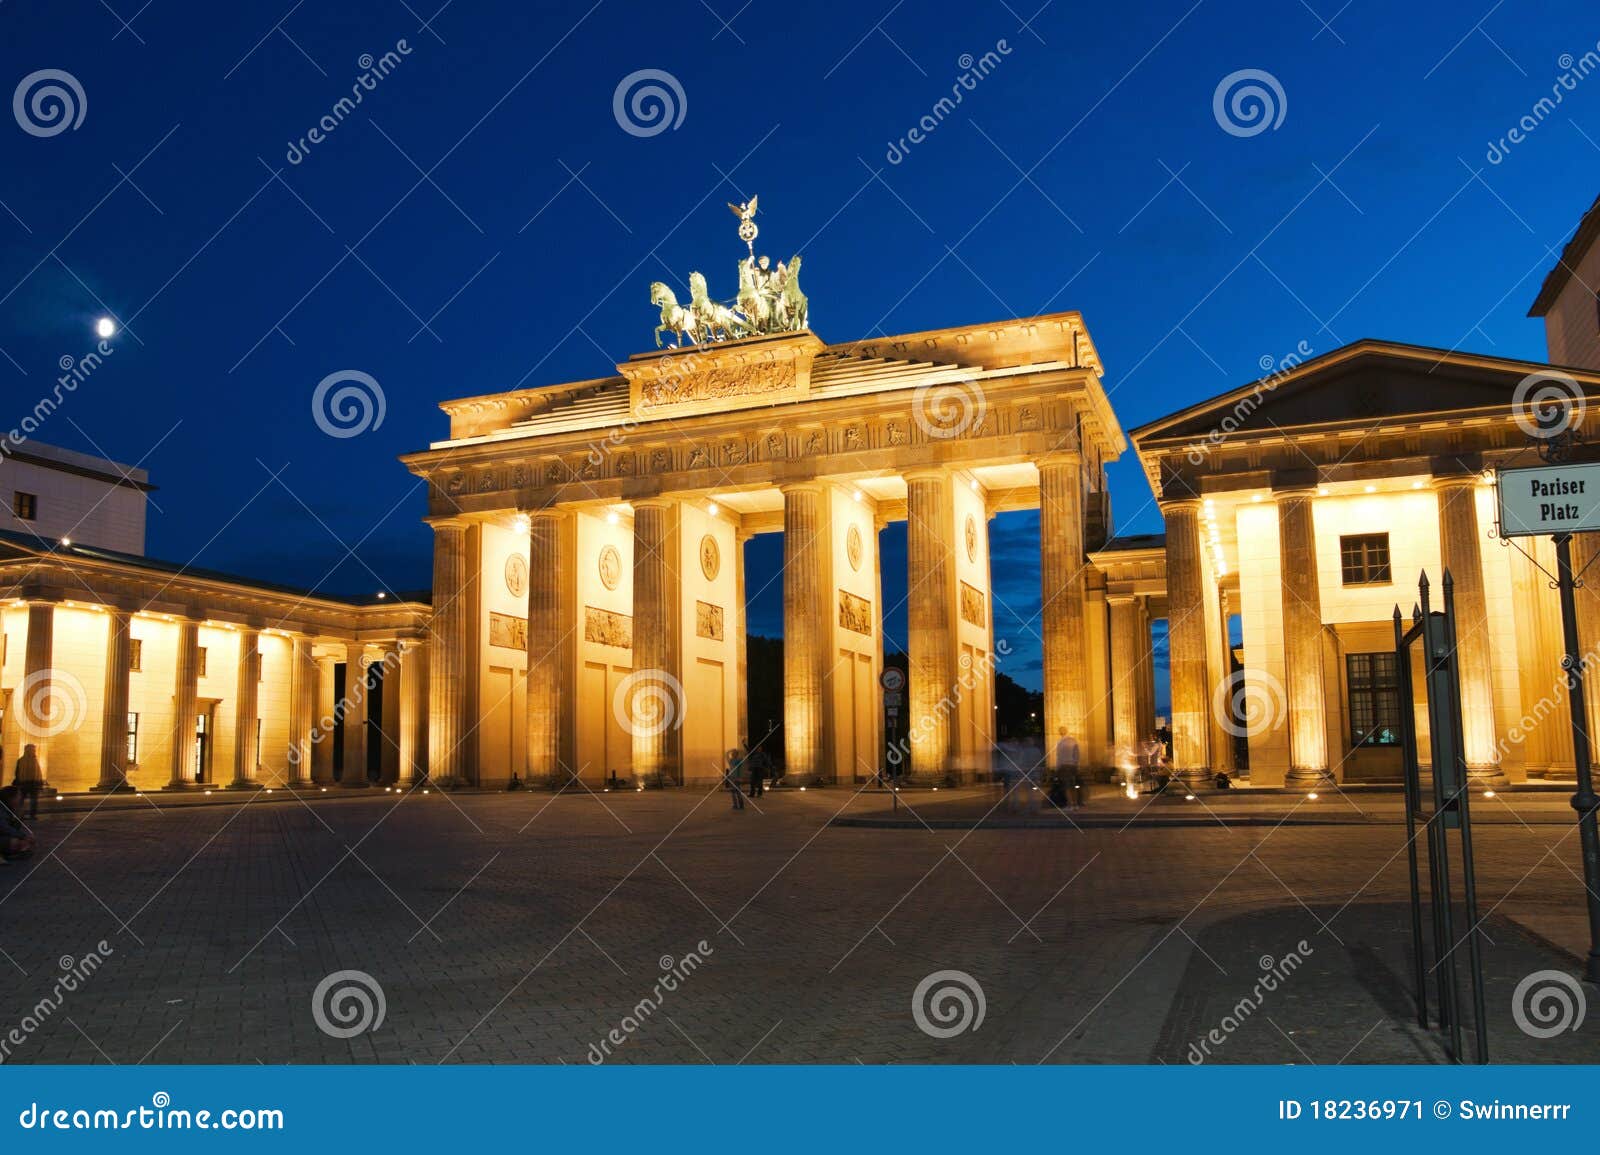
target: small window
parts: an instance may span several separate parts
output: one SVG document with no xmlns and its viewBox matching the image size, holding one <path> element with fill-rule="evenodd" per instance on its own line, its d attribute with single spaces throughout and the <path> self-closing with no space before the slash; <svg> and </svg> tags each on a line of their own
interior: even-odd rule
<svg viewBox="0 0 1600 1155">
<path fill-rule="evenodd" d="M 138 712 L 129 712 L 127 716 L 127 741 L 126 764 L 128 768 L 136 767 L 138 763 L 138 740 L 139 720 L 140 716 Z"/>
<path fill-rule="evenodd" d="M 207 659 L 208 647 L 197 647 L 197 677 L 203 677 L 207 676 Z"/>
<path fill-rule="evenodd" d="M 142 639 L 130 639 L 130 672 L 142 672 Z"/>
<path fill-rule="evenodd" d="M 37 495 L 16 490 L 13 497 L 13 513 L 20 520 L 32 521 L 36 519 L 37 513 Z"/>
<path fill-rule="evenodd" d="M 1400 703 L 1398 689 L 1398 658 L 1393 652 L 1347 654 L 1347 688 L 1351 747 L 1383 747 L 1400 745 Z"/>
<path fill-rule="evenodd" d="M 1342 536 L 1340 541 L 1342 576 L 1344 585 L 1361 584 L 1386 584 L 1391 582 L 1391 575 L 1388 533 Z"/>
</svg>

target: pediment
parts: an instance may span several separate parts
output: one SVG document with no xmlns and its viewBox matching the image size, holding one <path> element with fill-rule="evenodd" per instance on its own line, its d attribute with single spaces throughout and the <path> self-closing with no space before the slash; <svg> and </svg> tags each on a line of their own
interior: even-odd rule
<svg viewBox="0 0 1600 1155">
<path fill-rule="evenodd" d="M 1268 377 L 1135 430 L 1132 437 L 1142 445 L 1206 439 L 1213 442 L 1374 423 L 1387 418 L 1399 422 L 1458 417 L 1466 413 L 1510 415 L 1518 385 L 1531 373 L 1551 368 L 1533 363 L 1455 354 L 1448 351 L 1362 343 L 1309 362 L 1277 378 Z M 1600 381 L 1592 375 L 1567 370 L 1590 395 L 1600 398 Z"/>
</svg>

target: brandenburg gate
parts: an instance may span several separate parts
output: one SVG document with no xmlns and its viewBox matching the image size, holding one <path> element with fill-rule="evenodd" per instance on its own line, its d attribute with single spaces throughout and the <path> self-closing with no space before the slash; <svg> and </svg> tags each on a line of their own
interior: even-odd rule
<svg viewBox="0 0 1600 1155">
<path fill-rule="evenodd" d="M 791 784 L 867 782 L 884 763 L 881 701 L 884 601 L 878 532 L 891 520 L 908 522 L 909 774 L 913 782 L 969 781 L 990 771 L 994 671 L 1006 648 L 995 640 L 988 525 L 997 512 L 1040 509 L 1042 613 L 1026 626 L 1042 639 L 1047 746 L 1062 732 L 1078 738 L 1086 754 L 1109 748 L 1104 589 L 1086 555 L 1103 542 L 1110 523 L 1104 469 L 1127 445 L 1100 383 L 1100 361 L 1078 313 L 830 344 L 811 330 L 796 257 L 774 269 L 755 255 L 755 201 L 733 207 L 749 252 L 739 263 L 739 297 L 730 305 L 707 298 L 705 277 L 692 273 L 687 306 L 663 283 L 651 287 L 670 346 L 631 356 L 609 377 L 445 401 L 450 436 L 403 460 L 427 484 L 435 547 L 429 710 L 430 774 L 437 783 L 497 787 L 516 774 L 532 785 L 681 784 L 717 781 L 727 749 L 763 741 L 750 731 L 746 695 L 744 543 L 754 534 L 783 533 L 783 761 Z"/>
</svg>

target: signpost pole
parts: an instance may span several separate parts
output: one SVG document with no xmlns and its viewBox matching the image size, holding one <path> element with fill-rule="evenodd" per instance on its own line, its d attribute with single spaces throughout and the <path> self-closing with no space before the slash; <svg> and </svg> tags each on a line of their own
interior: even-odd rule
<svg viewBox="0 0 1600 1155">
<path fill-rule="evenodd" d="M 1593 788 L 1586 704 L 1584 696 L 1584 666 L 1577 630 L 1570 534 L 1559 534 L 1555 537 L 1565 653 L 1563 661 L 1567 673 L 1572 736 L 1578 786 L 1570 804 L 1577 810 L 1590 939 L 1584 977 L 1591 983 L 1600 983 L 1600 831 L 1596 817 L 1597 797 Z"/>
</svg>

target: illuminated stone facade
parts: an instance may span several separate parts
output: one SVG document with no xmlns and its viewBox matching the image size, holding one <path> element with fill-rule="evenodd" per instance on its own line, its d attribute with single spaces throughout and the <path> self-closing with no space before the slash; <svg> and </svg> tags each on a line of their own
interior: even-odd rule
<svg viewBox="0 0 1600 1155">
<path fill-rule="evenodd" d="M 317 596 L 86 546 L 0 534 L 0 710 L 0 747 L 8 781 L 24 745 L 35 745 L 48 789 L 66 792 L 128 788 L 140 790 L 333 786 L 338 741 L 339 782 L 351 787 L 377 782 L 404 785 L 424 773 L 427 762 L 425 691 L 429 610 L 426 602 L 384 598 L 355 602 Z M 368 673 L 335 680 L 338 665 Z"/>
<path fill-rule="evenodd" d="M 997 512 L 1046 505 L 1043 589 L 1047 726 L 1080 735 L 1086 750 L 1109 746 L 1103 583 L 1085 557 L 1108 523 L 1104 467 L 1127 447 L 1101 386 L 1099 360 L 1078 314 L 1066 314 L 833 345 L 806 331 L 633 357 L 612 378 L 449 401 L 450 437 L 403 460 L 427 484 L 438 549 L 435 632 L 430 720 L 434 734 L 463 736 L 433 773 L 446 781 L 494 787 L 516 774 L 556 784 L 715 782 L 728 749 L 765 739 L 749 732 L 745 697 L 743 543 L 757 533 L 784 532 L 784 751 L 789 782 L 868 782 L 886 762 L 882 728 L 883 588 L 877 536 L 888 521 L 908 522 L 911 736 L 903 756 L 915 781 L 971 780 L 989 774 L 996 653 L 988 523 Z M 526 652 L 494 642 L 492 614 L 526 617 Z M 529 568 L 532 596 L 502 580 L 510 557 L 542 558 Z"/>
</svg>

